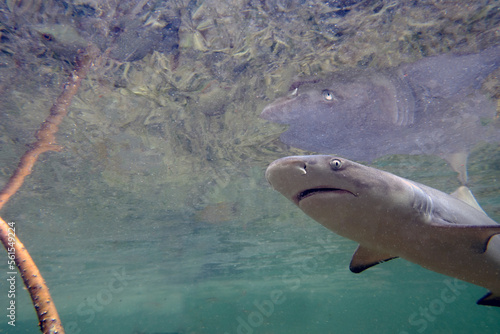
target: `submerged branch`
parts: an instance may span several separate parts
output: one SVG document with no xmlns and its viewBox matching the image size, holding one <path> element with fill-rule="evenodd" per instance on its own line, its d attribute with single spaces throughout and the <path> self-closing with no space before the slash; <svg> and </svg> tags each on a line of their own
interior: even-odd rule
<svg viewBox="0 0 500 334">
<path fill-rule="evenodd" d="M 75 70 L 70 75 L 61 94 L 54 103 L 47 118 L 42 124 L 36 135 L 37 140 L 21 158 L 18 166 L 9 180 L 0 192 L 0 210 L 10 198 L 14 195 L 24 182 L 25 177 L 31 173 L 33 166 L 40 154 L 49 151 L 60 151 L 61 147 L 56 144 L 55 136 L 62 120 L 67 113 L 73 97 L 77 92 L 82 80 L 85 76 L 97 54 L 92 46 L 87 51 L 81 54 Z M 48 289 L 35 263 L 22 243 L 15 234 L 15 230 L 0 217 L 0 240 L 8 252 L 13 257 L 33 302 L 39 321 L 40 328 L 43 333 L 63 334 L 64 332 L 59 316 Z"/>
</svg>

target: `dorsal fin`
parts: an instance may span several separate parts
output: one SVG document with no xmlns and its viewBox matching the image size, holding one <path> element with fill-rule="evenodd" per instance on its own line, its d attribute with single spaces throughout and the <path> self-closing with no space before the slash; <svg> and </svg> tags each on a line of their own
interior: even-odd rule
<svg viewBox="0 0 500 334">
<path fill-rule="evenodd" d="M 480 211 L 486 214 L 482 208 L 480 206 L 469 189 L 468 188 L 464 186 L 460 186 L 459 188 L 452 193 L 450 195 L 466 203 Z"/>
<path fill-rule="evenodd" d="M 372 250 L 359 245 L 352 257 L 349 268 L 354 273 L 359 273 L 371 267 L 384 262 L 388 261 L 392 259 L 397 258 L 397 256 L 392 256 L 388 254 L 377 251 Z"/>
<path fill-rule="evenodd" d="M 445 153 L 444 158 L 452 168 L 454 171 L 458 173 L 458 178 L 460 182 L 464 185 L 467 183 L 468 176 L 467 175 L 467 165 L 468 153 L 464 151 L 465 152 L 459 152 L 446 154 Z"/>
</svg>

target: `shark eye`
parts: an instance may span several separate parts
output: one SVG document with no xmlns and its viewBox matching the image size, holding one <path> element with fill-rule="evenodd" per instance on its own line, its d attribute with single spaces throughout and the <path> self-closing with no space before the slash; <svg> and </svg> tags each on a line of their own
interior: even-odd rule
<svg viewBox="0 0 500 334">
<path fill-rule="evenodd" d="M 46 33 L 41 35 L 44 40 L 49 41 L 53 41 L 54 39 L 52 35 Z"/>
<path fill-rule="evenodd" d="M 323 90 L 322 93 L 322 95 L 325 101 L 333 101 L 335 98 L 333 92 L 329 90 Z"/>
<path fill-rule="evenodd" d="M 333 170 L 339 170 L 342 166 L 342 162 L 338 159 L 333 159 L 330 161 L 330 165 Z"/>
</svg>

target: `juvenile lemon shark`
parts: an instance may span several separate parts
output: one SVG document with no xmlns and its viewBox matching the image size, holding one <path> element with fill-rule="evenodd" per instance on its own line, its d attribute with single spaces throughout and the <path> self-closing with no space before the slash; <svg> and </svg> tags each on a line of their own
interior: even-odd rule
<svg viewBox="0 0 500 334">
<path fill-rule="evenodd" d="M 484 297 L 478 300 L 478 304 L 500 307 L 500 234 L 500 225 L 486 215 L 467 188 L 463 186 L 450 195 L 429 187 L 374 168 L 369 167 L 338 157 L 323 155 L 285 157 L 275 161 L 266 169 L 266 178 L 272 186 L 312 218 L 337 234 L 360 243 L 350 262 L 350 270 L 357 274 L 377 264 L 399 257 L 420 265 L 427 269 L 463 280 L 490 290 Z"/>
<path fill-rule="evenodd" d="M 462 55 L 447 54 L 425 58 L 416 62 L 377 71 L 370 69 L 348 69 L 311 78 L 302 79 L 292 83 L 288 96 L 282 97 L 265 107 L 259 117 L 273 122 L 290 125 L 280 137 L 281 141 L 291 146 L 323 154 L 338 154 L 354 160 L 370 162 L 375 159 L 390 154 L 437 155 L 447 160 L 459 176 L 462 183 L 466 183 L 466 160 L 469 151 L 481 141 L 500 142 L 500 133 L 492 121 L 497 114 L 495 101 L 487 97 L 478 90 L 486 77 L 500 66 L 500 46 L 495 46 L 476 54 Z"/>
</svg>

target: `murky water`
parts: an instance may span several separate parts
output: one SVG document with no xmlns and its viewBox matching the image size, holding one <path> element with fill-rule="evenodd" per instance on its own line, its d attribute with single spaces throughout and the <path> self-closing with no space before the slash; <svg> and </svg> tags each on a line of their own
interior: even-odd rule
<svg viewBox="0 0 500 334">
<path fill-rule="evenodd" d="M 476 306 L 475 302 L 486 293 L 485 289 L 434 273 L 399 258 L 356 275 L 347 269 L 356 244 L 333 234 L 309 218 L 266 184 L 264 170 L 273 159 L 305 152 L 284 146 L 278 139 L 284 128 L 257 118 L 265 105 L 285 93 L 296 75 L 308 76 L 345 67 L 388 67 L 449 51 L 474 52 L 500 43 L 498 2 L 492 1 L 308 1 L 140 1 L 105 1 L 5 1 L 0 6 L 0 186 L 6 183 L 61 90 L 79 49 L 91 41 L 101 54 L 83 82 L 56 137 L 63 150 L 43 154 L 20 190 L 0 212 L 4 220 L 15 223 L 17 232 L 41 270 L 68 333 L 500 333 L 500 312 L 497 308 Z M 500 151 L 497 145 L 480 144 L 469 156 L 469 186 L 484 209 L 495 221 L 500 221 Z M 459 184 L 455 174 L 440 157 L 388 156 L 373 163 L 377 167 L 451 193 Z M 16 327 L 9 326 L 7 315 L 7 256 L 0 266 L 0 333 L 39 333 L 35 311 L 19 278 L 16 290 Z M 481 90 L 498 98 L 498 82 L 493 77 Z"/>
</svg>

